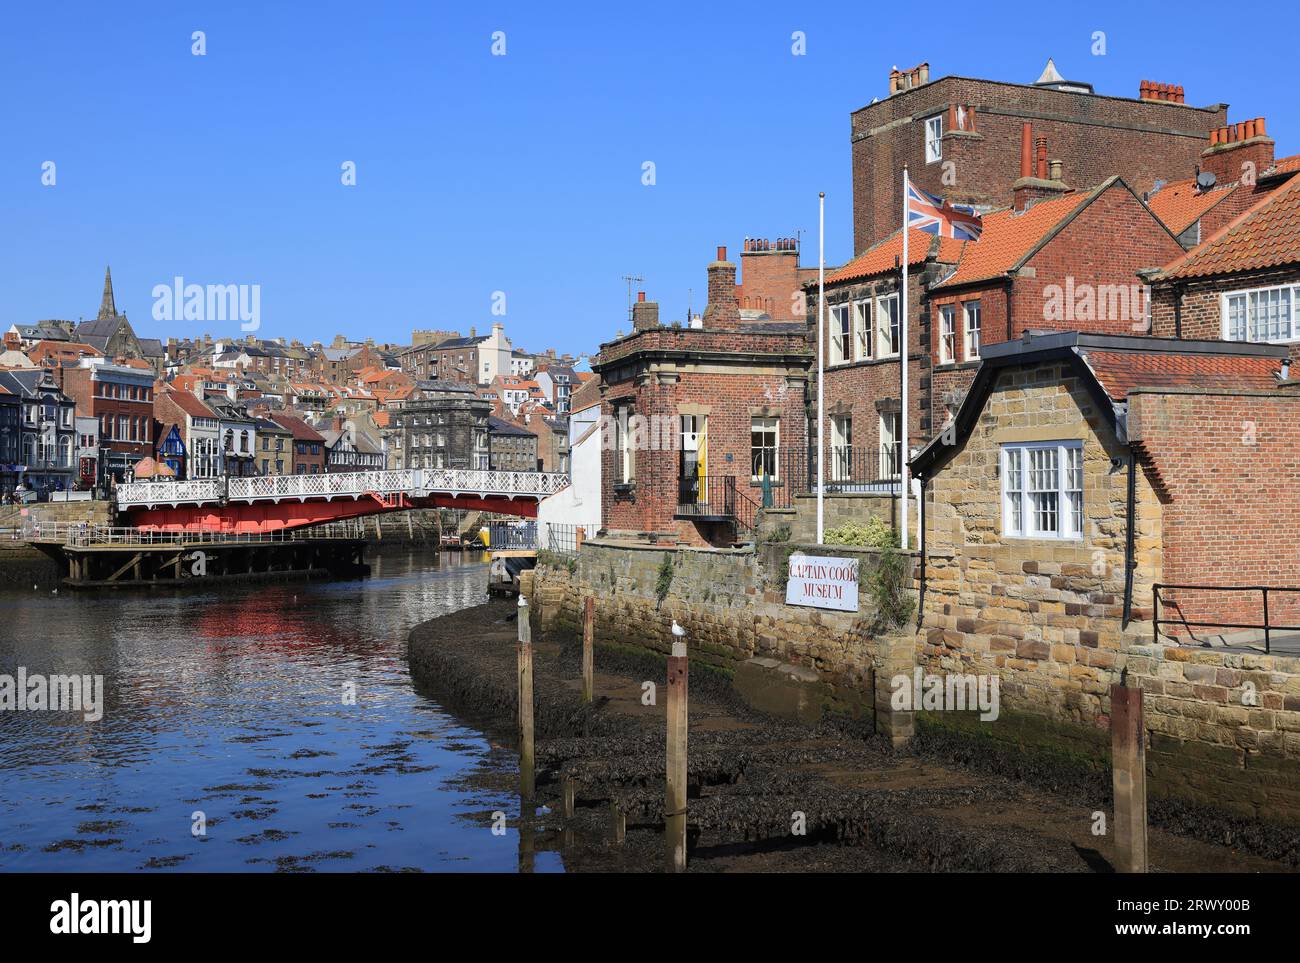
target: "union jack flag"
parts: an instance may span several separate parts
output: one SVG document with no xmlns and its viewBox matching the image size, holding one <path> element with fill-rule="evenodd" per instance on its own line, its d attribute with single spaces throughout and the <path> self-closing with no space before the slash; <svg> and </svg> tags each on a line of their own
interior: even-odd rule
<svg viewBox="0 0 1300 963">
<path fill-rule="evenodd" d="M 909 227 L 929 233 L 961 240 L 978 240 L 982 230 L 982 220 L 973 207 L 953 205 L 918 188 L 909 179 L 907 205 Z"/>
</svg>

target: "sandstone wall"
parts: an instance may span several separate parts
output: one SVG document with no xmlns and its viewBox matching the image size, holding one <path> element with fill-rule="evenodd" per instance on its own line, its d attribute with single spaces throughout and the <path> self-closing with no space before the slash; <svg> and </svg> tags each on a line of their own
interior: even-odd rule
<svg viewBox="0 0 1300 963">
<path fill-rule="evenodd" d="M 874 638 L 868 628 L 874 613 L 864 592 L 857 614 L 785 605 L 784 573 L 789 552 L 818 553 L 815 547 L 780 543 L 754 550 L 657 549 L 649 546 L 611 545 L 593 541 L 584 543 L 571 570 L 563 564 L 536 568 L 531 584 L 531 598 L 542 628 L 580 634 L 584 598 L 589 595 L 596 599 L 596 636 L 599 641 L 642 646 L 665 654 L 670 650 L 673 619 L 686 630 L 692 657 L 730 673 L 749 658 L 766 658 L 816 671 L 830 707 L 849 711 L 873 705 L 872 687 L 878 668 L 889 662 L 891 672 L 910 670 L 914 637 L 909 636 L 903 651 L 896 637 L 887 642 Z M 819 554 L 860 557 L 869 568 L 877 554 L 869 550 L 826 546 Z M 673 577 L 667 594 L 661 599 L 657 588 L 664 557 L 673 558 Z"/>
</svg>

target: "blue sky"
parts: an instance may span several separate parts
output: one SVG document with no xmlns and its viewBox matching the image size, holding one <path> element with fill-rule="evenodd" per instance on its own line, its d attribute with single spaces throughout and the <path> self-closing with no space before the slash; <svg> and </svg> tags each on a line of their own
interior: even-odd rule
<svg viewBox="0 0 1300 963">
<path fill-rule="evenodd" d="M 158 283 L 259 284 L 263 337 L 409 339 L 411 328 L 489 328 L 494 291 L 505 292 L 507 330 L 517 346 L 585 352 L 626 326 L 627 274 L 640 274 L 666 321 L 704 307 L 705 266 L 719 243 L 736 252 L 744 236 L 804 235 L 805 263 L 816 264 L 817 192 L 827 191 L 827 261 L 851 256 L 849 112 L 887 93 L 888 69 L 930 61 L 933 77 L 952 73 L 1031 83 L 1051 55 L 1066 78 L 1092 82 L 1100 93 L 1135 96 L 1141 78 L 1184 85 L 1189 104 L 1230 103 L 1230 122 L 1265 115 L 1280 156 L 1298 150 L 1290 46 L 1298 15 L 1272 8 L 1265 31 L 1252 19 L 1184 2 L 1153 21 L 1129 4 L 1041 4 L 908 6 L 867 3 L 440 4 L 374 3 L 9 3 L 0 14 L 0 323 L 95 315 L 105 263 L 112 265 L 118 303 L 142 335 L 241 335 L 238 322 L 156 322 L 151 291 Z M 340 184 L 343 162 L 357 164 L 357 186 Z M 505 31 L 506 56 L 491 55 L 493 31 Z M 206 32 L 206 56 L 190 53 L 195 30 Z M 56 186 L 42 186 L 42 163 L 56 163 Z M 806 55 L 791 55 L 793 31 L 806 34 Z M 1092 55 L 1094 31 L 1106 32 L 1106 55 Z M 655 186 L 642 185 L 643 162 L 655 163 Z"/>
</svg>

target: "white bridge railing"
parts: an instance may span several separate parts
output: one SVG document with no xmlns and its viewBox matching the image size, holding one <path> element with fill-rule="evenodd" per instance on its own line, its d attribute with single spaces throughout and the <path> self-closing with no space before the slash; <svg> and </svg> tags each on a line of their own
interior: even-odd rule
<svg viewBox="0 0 1300 963">
<path fill-rule="evenodd" d="M 302 475 L 215 478 L 184 481 L 146 481 L 117 485 L 116 495 L 118 508 L 170 506 L 227 502 L 249 503 L 259 501 L 359 498 L 371 493 L 386 495 L 404 494 L 414 499 L 438 494 L 451 495 L 502 496 L 512 498 L 540 499 L 569 485 L 569 477 L 566 473 L 521 472 L 474 469 L 403 469 Z"/>
</svg>

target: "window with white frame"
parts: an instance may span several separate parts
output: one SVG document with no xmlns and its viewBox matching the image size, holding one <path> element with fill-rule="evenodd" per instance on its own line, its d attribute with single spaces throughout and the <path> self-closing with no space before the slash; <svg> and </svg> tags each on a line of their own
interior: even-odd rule
<svg viewBox="0 0 1300 963">
<path fill-rule="evenodd" d="M 941 365 L 952 363 L 956 360 L 955 305 L 948 304 L 939 306 L 940 323 L 939 342 L 939 357 Z"/>
<path fill-rule="evenodd" d="M 880 417 L 880 449 L 879 474 L 881 478 L 901 478 L 901 412 L 881 412 Z"/>
<path fill-rule="evenodd" d="M 943 116 L 937 115 L 925 120 L 925 155 L 927 164 L 942 160 Z"/>
<path fill-rule="evenodd" d="M 872 358 L 871 301 L 867 299 L 853 302 L 854 324 L 854 360 L 863 360 Z"/>
<path fill-rule="evenodd" d="M 844 481 L 852 479 L 852 415 L 831 416 L 831 449 L 830 476 L 832 481 Z"/>
<path fill-rule="evenodd" d="M 1222 297 L 1223 336 L 1226 340 L 1260 342 L 1286 342 L 1300 340 L 1300 326 L 1295 317 L 1295 306 L 1300 296 L 1300 286 L 1283 286 L 1226 293 Z"/>
<path fill-rule="evenodd" d="M 980 359 L 981 339 L 981 301 L 973 301 L 963 302 L 964 330 L 964 352 L 966 360 L 976 360 Z"/>
<path fill-rule="evenodd" d="M 877 346 L 876 357 L 881 358 L 899 354 L 901 332 L 900 328 L 899 299 L 897 294 L 882 297 L 876 300 Z"/>
<path fill-rule="evenodd" d="M 779 419 L 775 417 L 756 417 L 751 417 L 751 451 L 752 479 L 757 481 L 765 477 L 775 480 L 778 476 Z"/>
<path fill-rule="evenodd" d="M 845 303 L 831 306 L 830 314 L 831 338 L 829 364 L 843 364 L 852 360 L 850 341 L 851 336 L 850 327 L 851 320 L 849 304 Z"/>
<path fill-rule="evenodd" d="M 1082 538 L 1084 526 L 1082 441 L 1050 441 L 1007 444 L 1002 447 L 1003 534 L 1010 537 L 1077 539 Z"/>
</svg>

